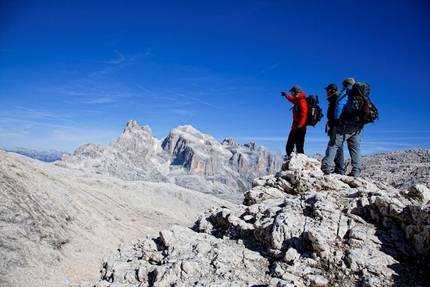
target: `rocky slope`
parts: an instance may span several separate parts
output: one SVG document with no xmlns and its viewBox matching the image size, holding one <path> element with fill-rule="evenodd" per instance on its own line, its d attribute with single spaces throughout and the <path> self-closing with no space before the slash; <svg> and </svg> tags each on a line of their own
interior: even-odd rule
<svg viewBox="0 0 430 287">
<path fill-rule="evenodd" d="M 279 170 L 283 160 L 280 154 L 269 153 L 266 148 L 250 143 L 243 145 L 238 144 L 234 139 L 228 138 L 221 143 L 217 142 L 211 135 L 204 134 L 190 126 L 180 126 L 172 130 L 165 138 L 160 140 L 154 137 L 151 130 L 148 126 L 141 127 L 134 120 L 130 120 L 127 124 L 122 135 L 112 140 L 108 146 L 98 145 L 90 143 L 79 147 L 72 156 L 64 156 L 62 160 L 54 163 L 58 166 L 81 170 L 88 172 L 111 176 L 126 180 L 139 180 L 155 182 L 167 182 L 198 191 L 215 195 L 219 197 L 233 199 L 236 195 L 236 201 L 240 200 L 242 193 L 251 187 L 252 180 L 256 177 L 271 174 Z"/>
<path fill-rule="evenodd" d="M 383 153 L 372 155 L 366 155 L 362 156 L 362 177 L 368 177 L 389 184 L 398 189 L 406 189 L 415 184 L 423 184 L 430 187 L 430 150 L 418 149 L 413 149 L 411 150 L 400 150 L 389 153 Z M 350 172 L 351 168 L 350 160 L 348 157 L 345 161 L 346 174 Z M 324 156 L 317 154 L 312 157 L 321 161 Z"/>
<path fill-rule="evenodd" d="M 98 268 L 104 256 L 121 242 L 129 242 L 133 239 L 152 234 L 176 224 L 191 226 L 197 216 L 207 209 L 217 206 L 231 206 L 232 204 L 213 197 L 168 183 L 126 181 L 59 167 L 0 149 L 0 286 L 16 287 L 33 286 L 53 287 L 66 286 L 75 286 L 83 280 L 95 280 L 99 277 Z"/>
<path fill-rule="evenodd" d="M 219 207 L 208 211 L 197 220 L 193 230 L 178 226 L 160 232 L 158 236 L 143 238 L 132 244 L 123 244 L 105 258 L 101 270 L 101 281 L 82 283 L 81 287 L 94 286 L 128 286 L 289 286 L 352 286 L 424 286 L 429 283 L 430 233 L 430 190 L 423 185 L 417 185 L 407 190 L 398 190 L 386 184 L 368 179 L 336 175 L 324 175 L 320 170 L 320 162 L 299 154 L 285 164 L 282 172 L 254 180 L 252 189 L 245 193 L 244 204 L 229 208 Z"/>
<path fill-rule="evenodd" d="M 418 149 L 413 150 L 399 151 L 388 153 L 383 153 L 370 156 L 363 156 L 362 160 L 363 168 L 363 176 L 373 178 L 391 185 L 396 188 L 403 189 L 408 189 L 411 185 L 420 183 L 430 187 L 430 150 Z"/>
</svg>

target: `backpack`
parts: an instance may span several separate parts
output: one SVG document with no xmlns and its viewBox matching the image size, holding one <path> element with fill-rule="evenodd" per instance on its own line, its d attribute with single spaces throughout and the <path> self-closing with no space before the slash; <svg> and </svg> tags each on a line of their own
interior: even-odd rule
<svg viewBox="0 0 430 287">
<path fill-rule="evenodd" d="M 348 112 L 345 107 L 342 113 L 341 118 L 345 120 L 352 121 L 358 124 L 364 124 L 373 123 L 379 119 L 379 115 L 378 110 L 371 100 L 369 96 L 370 92 L 370 85 L 364 82 L 356 82 L 352 87 L 347 93 L 351 99 L 352 103 L 352 112 Z"/>
<path fill-rule="evenodd" d="M 307 101 L 308 110 L 307 114 L 306 125 L 315 127 L 314 126 L 323 118 L 324 114 L 322 112 L 322 108 L 317 104 L 319 104 L 319 100 L 317 94 L 315 97 L 312 95 L 310 95 L 305 98 L 306 103 Z"/>
</svg>

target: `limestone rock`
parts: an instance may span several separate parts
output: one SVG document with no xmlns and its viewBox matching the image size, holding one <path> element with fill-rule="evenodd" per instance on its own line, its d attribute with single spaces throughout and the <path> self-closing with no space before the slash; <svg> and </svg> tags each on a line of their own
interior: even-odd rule
<svg viewBox="0 0 430 287">
<path fill-rule="evenodd" d="M 233 204 L 195 191 L 185 189 L 170 183 L 158 183 L 138 181 L 125 181 L 96 174 L 91 174 L 68 168 L 63 168 L 16 154 L 4 152 L 0 147 L 0 286 L 38 286 L 51 287 L 76 286 L 84 280 L 97 280 L 99 276 L 98 270 L 101 261 L 106 254 L 117 247 L 119 242 L 128 242 L 143 235 L 152 234 L 176 224 L 191 226 L 200 213 L 215 206 L 233 206 Z M 121 257 L 133 260 L 134 252 L 124 249 Z M 131 283 L 135 273 L 126 271 L 125 275 Z M 155 245 L 148 242 L 147 250 L 156 249 Z M 98 286 L 108 286 L 101 281 Z M 161 258 L 150 258 L 155 262 Z M 121 270 L 128 270 L 124 265 Z"/>
<path fill-rule="evenodd" d="M 430 159 L 430 150 L 418 149 L 411 150 L 399 151 L 388 153 L 382 153 L 369 156 L 363 156 L 362 159 L 363 168 L 362 172 L 362 176 L 377 179 L 399 189 L 407 189 L 417 184 L 422 184 L 428 187 L 430 186 L 430 171 L 429 167 Z M 350 168 L 350 163 L 347 167 Z"/>
<path fill-rule="evenodd" d="M 192 230 L 176 227 L 160 233 L 159 237 L 151 239 L 159 247 L 148 250 L 135 246 L 131 248 L 137 253 L 131 260 L 128 255 L 122 260 L 115 255 L 104 261 L 103 266 L 120 266 L 117 274 L 102 270 L 102 274 L 115 274 L 102 277 L 98 284 L 106 280 L 121 286 L 169 286 L 175 282 L 180 286 L 192 285 L 199 286 L 320 286 L 419 286 L 428 280 L 430 248 L 429 225 L 429 207 L 411 191 L 407 192 L 367 179 L 336 175 L 324 175 L 315 171 L 320 167 L 314 160 L 301 156 L 290 158 L 292 170 L 288 169 L 273 175 L 254 180 L 252 189 L 245 194 L 244 205 L 238 205 L 233 208 L 217 207 L 206 211 L 196 222 Z M 138 269 L 138 281 L 131 282 L 126 275 Z M 421 187 L 419 194 L 427 192 Z"/>
</svg>

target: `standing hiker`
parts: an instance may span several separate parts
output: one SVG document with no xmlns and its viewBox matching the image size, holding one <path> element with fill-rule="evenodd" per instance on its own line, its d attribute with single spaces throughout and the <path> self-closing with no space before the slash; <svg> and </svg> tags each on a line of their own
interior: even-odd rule
<svg viewBox="0 0 430 287">
<path fill-rule="evenodd" d="M 339 125 L 339 120 L 334 119 L 334 114 L 337 101 L 340 94 L 336 84 L 330 84 L 324 88 L 326 90 L 327 100 L 329 104 L 327 111 L 327 119 L 328 119 L 325 130 L 329 137 L 329 141 L 334 141 L 336 134 L 336 129 Z M 343 143 L 338 149 L 335 156 L 334 161 L 335 165 L 334 172 L 335 173 L 343 175 L 344 173 L 344 158 Z"/>
<path fill-rule="evenodd" d="M 342 85 L 343 89 L 339 96 L 334 112 L 334 119 L 339 121 L 339 125 L 336 129 L 335 136 L 329 142 L 327 147 L 325 156 L 322 160 L 321 165 L 321 170 L 326 174 L 334 173 L 334 160 L 338 150 L 346 140 L 351 159 L 352 169 L 348 176 L 358 177 L 361 173 L 361 153 L 360 146 L 362 130 L 364 125 L 353 122 L 355 121 L 348 120 L 348 116 L 352 111 L 352 99 L 349 95 L 349 93 L 356 81 L 352 78 L 348 78 L 343 81 Z"/>
<path fill-rule="evenodd" d="M 285 97 L 289 101 L 294 104 L 293 109 L 292 107 L 293 119 L 292 126 L 290 131 L 286 145 L 286 155 L 288 158 L 293 151 L 295 146 L 297 153 L 304 153 L 304 146 L 306 130 L 307 130 L 306 123 L 306 118 L 308 110 L 307 104 L 305 100 L 306 94 L 302 92 L 300 86 L 293 86 L 290 90 L 291 95 L 281 92 L 281 96 Z"/>
</svg>

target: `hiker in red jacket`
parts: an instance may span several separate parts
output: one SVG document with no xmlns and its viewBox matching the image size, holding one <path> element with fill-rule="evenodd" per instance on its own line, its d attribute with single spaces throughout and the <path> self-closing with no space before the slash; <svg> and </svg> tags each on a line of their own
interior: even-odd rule
<svg viewBox="0 0 430 287">
<path fill-rule="evenodd" d="M 296 153 L 304 153 L 304 146 L 306 130 L 307 130 L 306 124 L 306 120 L 308 109 L 307 104 L 305 100 L 306 94 L 302 92 L 300 86 L 293 86 L 290 90 L 291 95 L 286 94 L 285 92 L 281 92 L 281 96 L 283 96 L 292 103 L 294 104 L 292 109 L 293 113 L 293 121 L 292 126 L 286 145 L 286 155 L 288 158 L 294 150 L 294 145 L 296 148 Z"/>
</svg>

